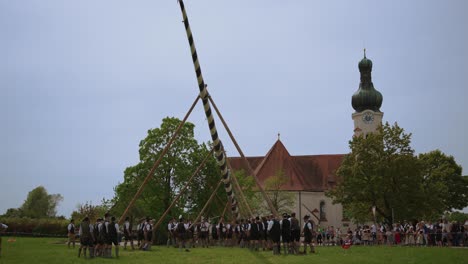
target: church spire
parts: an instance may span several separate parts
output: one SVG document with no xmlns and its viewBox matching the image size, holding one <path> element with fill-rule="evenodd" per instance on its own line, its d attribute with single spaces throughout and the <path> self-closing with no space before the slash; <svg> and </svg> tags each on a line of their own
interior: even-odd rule
<svg viewBox="0 0 468 264">
<path fill-rule="evenodd" d="M 360 80 L 361 80 L 358 90 L 353 94 L 352 99 L 352 106 L 357 112 L 361 112 L 365 110 L 372 110 L 376 112 L 380 112 L 380 108 L 382 104 L 383 98 L 382 94 L 374 88 L 371 77 L 372 68 L 373 64 L 371 60 L 366 57 L 366 50 L 364 47 L 364 58 L 359 62 L 358 66 L 361 76 Z"/>
</svg>

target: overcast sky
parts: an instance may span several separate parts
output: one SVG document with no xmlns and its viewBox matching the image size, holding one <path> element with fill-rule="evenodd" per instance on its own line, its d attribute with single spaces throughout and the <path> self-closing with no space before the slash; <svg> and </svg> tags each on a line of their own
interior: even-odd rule
<svg viewBox="0 0 468 264">
<path fill-rule="evenodd" d="M 367 57 L 374 61 L 373 84 L 383 95 L 384 122 L 397 123 L 413 135 L 411 144 L 418 154 L 439 149 L 455 158 L 466 170 L 468 166 L 468 105 L 468 32 L 468 1 L 399 1 L 279 1 L 275 0 L 197 1 L 186 0 L 186 5 L 203 73 L 210 92 L 247 156 L 265 155 L 281 132 L 281 139 L 292 155 L 347 153 L 353 129 L 351 97 L 359 85 L 358 61 L 363 58 L 363 48 L 367 47 Z M 123 169 L 138 162 L 138 144 L 146 135 L 148 129 L 158 127 L 165 116 L 182 118 L 197 95 L 198 89 L 180 9 L 176 0 L 160 1 L 126 1 L 0 0 L 0 169 L 0 215 L 10 208 L 19 207 L 33 188 L 42 185 L 51 193 L 61 193 L 64 197 L 57 214 L 69 217 L 77 204 L 87 201 L 97 204 L 103 197 L 112 199 L 114 186 L 123 180 Z M 188 120 L 196 125 L 196 137 L 200 142 L 211 139 L 201 103 Z M 230 156 L 238 156 L 224 131 L 219 133 Z"/>
</svg>

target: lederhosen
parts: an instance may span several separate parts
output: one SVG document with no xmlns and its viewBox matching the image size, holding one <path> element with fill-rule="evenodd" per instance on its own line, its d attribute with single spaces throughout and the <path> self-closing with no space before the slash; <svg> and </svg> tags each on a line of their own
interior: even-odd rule
<svg viewBox="0 0 468 264">
<path fill-rule="evenodd" d="M 227 237 L 228 239 L 232 239 L 233 235 L 233 229 L 232 225 L 229 225 L 229 228 L 227 230 Z"/>
<path fill-rule="evenodd" d="M 114 223 L 113 221 L 109 223 L 107 229 L 108 227 L 108 235 L 109 239 L 108 241 L 108 245 L 110 245 L 115 244 L 113 245 L 118 245 L 118 236 L 117 231 L 115 225 L 115 221 Z"/>
<path fill-rule="evenodd" d="M 268 241 L 268 221 L 266 220 L 264 221 L 263 222 L 264 229 L 263 232 L 264 240 L 267 241 Z"/>
<path fill-rule="evenodd" d="M 152 223 L 147 223 L 147 225 L 146 224 L 145 228 L 147 233 L 147 239 L 148 241 L 152 241 L 152 239 L 153 231 L 152 233 L 153 228 L 151 224 Z M 146 226 L 150 227 L 148 229 Z"/>
<path fill-rule="evenodd" d="M 291 241 L 296 241 L 296 242 L 300 241 L 300 228 L 298 219 L 294 218 L 291 218 L 291 222 L 290 220 L 291 226 Z"/>
<path fill-rule="evenodd" d="M 281 232 L 280 223 L 275 218 L 273 221 L 273 225 L 270 231 L 270 236 L 271 240 L 275 243 L 279 243 L 280 242 Z"/>
<path fill-rule="evenodd" d="M 253 240 L 258 240 L 259 236 L 259 232 L 257 223 L 256 222 L 252 222 L 254 223 L 251 223 L 250 228 L 250 239 Z"/>
<path fill-rule="evenodd" d="M 244 239 L 245 241 L 249 241 L 250 239 L 250 235 L 248 231 L 248 229 L 249 223 L 245 223 L 243 227 L 244 235 Z"/>
<path fill-rule="evenodd" d="M 127 223 L 124 223 L 124 232 L 125 240 L 128 241 L 132 240 L 132 230 L 131 230 L 132 228 L 130 224 L 129 225 L 128 229 L 127 227 Z"/>
<path fill-rule="evenodd" d="M 214 240 L 218 240 L 218 237 L 216 225 L 213 224 L 211 228 L 212 233 L 211 236 L 212 234 L 212 239 Z"/>
<path fill-rule="evenodd" d="M 184 241 L 186 240 L 186 231 L 185 226 L 183 222 L 179 222 L 176 228 L 177 236 L 179 240 Z"/>
<path fill-rule="evenodd" d="M 142 222 L 144 223 L 140 223 L 138 227 L 138 240 L 140 241 L 144 240 L 144 230 L 146 223 L 147 222 Z"/>
<path fill-rule="evenodd" d="M 304 243 L 309 244 L 312 242 L 312 231 L 313 228 L 312 223 L 309 222 L 311 221 L 307 221 L 304 226 Z M 308 225 L 309 223 L 311 224 L 312 228 L 312 229 L 309 229 Z"/>
<path fill-rule="evenodd" d="M 288 219 L 284 218 L 282 221 L 282 231 L 281 229 L 282 239 L 283 243 L 289 243 L 291 240 L 291 225 Z"/>
<path fill-rule="evenodd" d="M 258 228 L 258 240 L 264 240 L 264 229 L 265 229 L 262 222 L 260 221 L 256 223 Z"/>
<path fill-rule="evenodd" d="M 98 227 L 99 227 L 99 240 L 98 238 L 99 244 L 108 244 L 108 240 L 107 229 L 105 223 L 106 222 L 101 222 L 103 223 L 100 223 Z"/>
<path fill-rule="evenodd" d="M 206 222 L 202 222 L 200 226 L 200 238 L 203 239 L 207 239 L 208 237 L 208 228 L 209 228 Z"/>
<path fill-rule="evenodd" d="M 95 245 L 102 244 L 102 242 L 99 237 L 99 223 L 95 223 L 94 226 L 94 231 L 93 229 L 94 235 L 94 243 Z"/>
<path fill-rule="evenodd" d="M 83 246 L 93 246 L 93 244 L 90 230 L 90 226 L 89 222 L 82 222 L 80 225 L 81 233 L 80 240 L 80 244 Z"/>
<path fill-rule="evenodd" d="M 225 232 L 225 227 L 223 223 L 219 223 L 219 237 L 222 241 L 224 239 L 226 235 Z"/>
</svg>

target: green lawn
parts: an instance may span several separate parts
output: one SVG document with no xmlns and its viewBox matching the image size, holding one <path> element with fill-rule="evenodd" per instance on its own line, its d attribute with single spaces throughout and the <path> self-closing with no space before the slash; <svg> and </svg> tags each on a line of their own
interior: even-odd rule
<svg viewBox="0 0 468 264">
<path fill-rule="evenodd" d="M 302 256 L 273 256 L 271 252 L 252 252 L 246 249 L 232 248 L 213 248 L 205 249 L 197 248 L 189 252 L 180 252 L 176 249 L 164 247 L 153 247 L 151 252 L 133 251 L 127 251 L 121 250 L 120 259 L 89 259 L 77 258 L 77 249 L 68 249 L 63 240 L 48 238 L 17 238 L 16 242 L 7 242 L 8 237 L 3 237 L 2 254 L 0 262 L 9 264 L 20 263 L 34 264 L 45 263 L 49 264 L 58 263 L 164 263 L 188 263 L 192 264 L 199 263 L 243 263 L 318 263 L 322 264 L 341 263 L 421 263 L 468 264 L 468 248 L 426 248 L 404 247 L 370 247 L 354 246 L 345 251 L 339 247 L 317 247 L 318 254 Z"/>
</svg>

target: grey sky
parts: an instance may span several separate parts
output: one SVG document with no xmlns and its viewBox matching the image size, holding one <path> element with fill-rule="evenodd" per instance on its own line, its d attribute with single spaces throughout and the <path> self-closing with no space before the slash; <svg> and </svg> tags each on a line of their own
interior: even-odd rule
<svg viewBox="0 0 468 264">
<path fill-rule="evenodd" d="M 366 46 L 368 58 L 374 61 L 373 84 L 384 96 L 383 106 L 384 120 L 392 123 L 396 121 L 408 132 L 413 133 L 413 146 L 417 153 L 438 149 L 453 156 L 464 168 L 468 168 L 468 144 L 466 139 L 468 124 L 468 66 L 467 1 L 250 1 L 187 1 L 186 6 L 206 83 L 213 97 L 247 155 L 265 155 L 281 132 L 281 140 L 293 155 L 310 154 L 348 153 L 348 142 L 353 134 L 351 96 L 359 86 L 358 63 Z M 103 197 L 112 198 L 114 186 L 123 179 L 123 169 L 138 162 L 138 142 L 144 138 L 148 129 L 159 126 L 162 118 L 169 116 L 183 117 L 196 96 L 198 89 L 179 7 L 176 1 L 126 1 L 0 0 L 0 142 L 0 165 L 1 169 L 0 214 L 8 208 L 20 206 L 29 191 L 41 184 L 51 193 L 60 193 L 65 197 L 57 212 L 68 217 L 77 204 L 87 201 L 98 203 Z M 196 138 L 202 142 L 210 139 L 202 108 L 199 104 L 190 119 L 196 126 Z M 223 131 L 220 135 L 230 156 L 238 156 Z"/>
</svg>

